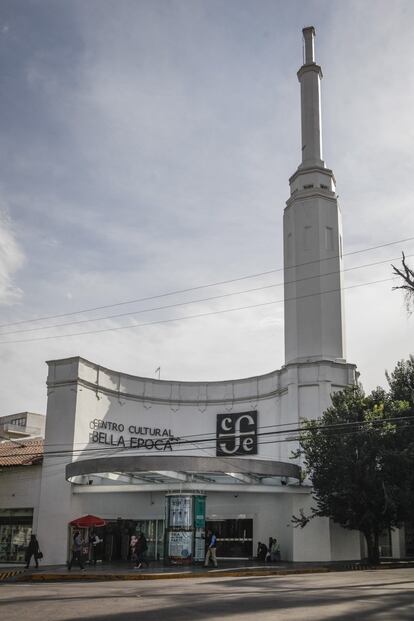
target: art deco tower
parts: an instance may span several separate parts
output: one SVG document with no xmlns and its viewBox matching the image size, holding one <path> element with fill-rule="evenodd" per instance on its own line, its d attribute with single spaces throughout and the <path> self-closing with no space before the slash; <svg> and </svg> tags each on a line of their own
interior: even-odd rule
<svg viewBox="0 0 414 621">
<path fill-rule="evenodd" d="M 315 31 L 313 27 L 303 28 L 304 46 L 304 63 L 297 73 L 301 88 L 302 161 L 297 170 L 290 179 L 290 197 L 286 204 L 284 218 L 285 363 L 325 360 L 343 362 L 345 357 L 344 346 L 342 283 L 342 230 L 333 172 L 325 166 L 322 154 L 320 83 L 322 76 L 321 68 L 315 61 L 314 45 Z"/>
</svg>

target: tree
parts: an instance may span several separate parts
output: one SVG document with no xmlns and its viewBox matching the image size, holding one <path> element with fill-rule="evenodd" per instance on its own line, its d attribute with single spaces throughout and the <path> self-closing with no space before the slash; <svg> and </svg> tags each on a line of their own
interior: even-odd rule
<svg viewBox="0 0 414 621">
<path fill-rule="evenodd" d="M 408 360 L 402 360 L 398 362 L 394 370 L 390 374 L 386 371 L 386 377 L 390 387 L 390 396 L 394 399 L 407 401 L 414 408 L 414 356 L 411 354 Z"/>
<path fill-rule="evenodd" d="M 302 514 L 293 517 L 294 525 L 303 527 L 312 517 L 325 516 L 347 529 L 358 530 L 364 535 L 367 545 L 369 563 L 379 563 L 379 538 L 382 532 L 401 525 L 411 515 L 414 507 L 413 496 L 413 478 L 412 474 L 414 459 L 412 425 L 414 421 L 408 404 L 403 401 L 394 400 L 380 387 L 367 397 L 360 386 L 352 386 L 332 395 L 332 406 L 325 411 L 321 419 L 306 421 L 299 440 L 300 447 L 296 455 L 303 457 L 304 466 L 313 486 L 313 495 L 316 505 L 309 516 Z"/>
<path fill-rule="evenodd" d="M 393 265 L 392 266 L 394 274 L 398 276 L 402 282 L 400 285 L 393 287 L 394 290 L 399 289 L 403 290 L 405 294 L 405 298 L 407 310 L 411 315 L 414 304 L 414 272 L 407 264 L 405 259 L 405 255 L 406 254 L 402 253 L 402 269 L 398 268 Z"/>
</svg>

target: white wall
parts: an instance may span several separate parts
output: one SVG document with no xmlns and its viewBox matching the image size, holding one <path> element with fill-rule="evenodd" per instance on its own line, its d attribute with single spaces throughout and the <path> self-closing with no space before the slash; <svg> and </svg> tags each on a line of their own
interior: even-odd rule
<svg viewBox="0 0 414 621">
<path fill-rule="evenodd" d="M 331 519 L 330 524 L 331 547 L 332 551 L 332 561 L 360 560 L 361 556 L 361 547 L 360 543 L 361 535 L 359 531 L 352 530 L 352 531 L 343 528 L 338 524 L 334 523 Z"/>
<path fill-rule="evenodd" d="M 11 467 L 5 468 L 0 471 L 0 509 L 34 508 L 34 513 L 33 526 L 34 532 L 36 532 L 37 522 L 37 516 L 39 505 L 40 488 L 42 468 L 39 464 L 35 466 L 17 467 Z"/>
<path fill-rule="evenodd" d="M 65 465 L 73 458 L 66 453 L 74 448 L 74 430 L 76 415 L 76 405 L 77 393 L 76 386 L 64 382 L 69 372 L 72 376 L 77 374 L 78 363 L 77 359 L 72 359 L 68 365 L 54 365 L 49 373 L 48 382 L 48 399 L 45 438 L 45 453 L 42 470 L 39 515 L 37 528 L 39 539 L 42 543 L 45 564 L 58 564 L 66 562 L 68 527 L 68 523 L 72 518 L 72 493 L 71 486 L 65 481 Z M 61 455 L 52 454 L 53 451 L 62 451 Z"/>
</svg>

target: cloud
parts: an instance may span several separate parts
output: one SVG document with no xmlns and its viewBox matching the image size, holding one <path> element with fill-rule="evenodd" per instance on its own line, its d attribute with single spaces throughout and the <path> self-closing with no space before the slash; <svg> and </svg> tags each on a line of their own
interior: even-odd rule
<svg viewBox="0 0 414 621">
<path fill-rule="evenodd" d="M 24 254 L 18 243 L 9 217 L 5 208 L 0 206 L 0 305 L 12 305 L 20 301 L 23 296 L 23 291 L 13 282 L 13 276 L 18 269 L 21 268 L 24 262 Z"/>
<path fill-rule="evenodd" d="M 289 194 L 288 180 L 300 159 L 300 100 L 296 73 L 301 61 L 301 27 L 313 23 L 317 29 L 316 53 L 323 70 L 322 93 L 325 159 L 336 175 L 344 223 L 344 253 L 414 234 L 414 212 L 410 193 L 414 164 L 412 111 L 414 107 L 412 36 L 414 5 L 410 0 L 392 3 L 376 0 L 339 2 L 252 0 L 147 2 L 74 1 L 66 4 L 30 3 L 23 13 L 7 2 L 8 36 L 2 36 L 0 122 L 3 196 L 12 216 L 1 219 L 0 289 L 4 323 L 134 299 L 282 267 L 282 213 Z M 2 401 L 4 410 L 45 408 L 45 360 L 80 354 L 103 365 L 134 374 L 151 375 L 161 363 L 163 377 L 186 380 L 219 379 L 259 374 L 283 365 L 283 304 L 142 328 L 0 347 L 0 372 L 10 389 Z M 388 263 L 345 273 L 345 285 L 362 285 L 345 291 L 349 362 L 358 363 L 366 389 L 384 381 L 384 370 L 409 353 L 414 318 L 407 320 L 401 296 L 390 285 L 364 285 L 391 274 Z M 149 321 L 283 298 L 283 286 L 266 291 L 147 316 Z M 175 302 L 282 281 L 282 272 L 267 278 L 165 299 Z M 401 247 L 344 257 L 346 268 L 399 256 Z M 96 327 L 142 321 L 138 317 L 98 323 Z M 413 245 L 403 245 L 407 255 L 414 252 Z"/>
</svg>

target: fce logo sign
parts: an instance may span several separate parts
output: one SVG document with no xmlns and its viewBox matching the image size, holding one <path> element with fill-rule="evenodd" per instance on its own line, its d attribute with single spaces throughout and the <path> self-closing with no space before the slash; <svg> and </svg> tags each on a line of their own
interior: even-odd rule
<svg viewBox="0 0 414 621">
<path fill-rule="evenodd" d="M 257 454 L 257 411 L 250 411 L 252 412 L 225 414 L 217 414 L 217 439 L 216 456 L 253 455 Z"/>
</svg>

